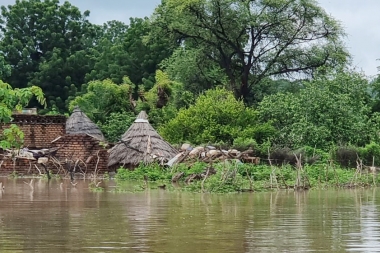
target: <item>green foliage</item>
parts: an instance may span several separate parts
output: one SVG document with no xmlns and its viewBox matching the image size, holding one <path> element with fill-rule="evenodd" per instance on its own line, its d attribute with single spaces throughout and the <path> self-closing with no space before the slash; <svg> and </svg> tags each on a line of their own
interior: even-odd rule
<svg viewBox="0 0 380 253">
<path fill-rule="evenodd" d="M 358 148 L 358 153 L 361 160 L 362 158 L 363 164 L 364 164 L 368 166 L 372 166 L 373 163 L 375 166 L 379 166 L 380 164 L 380 145 L 379 143 L 371 142 L 362 147 Z"/>
<path fill-rule="evenodd" d="M 117 112 L 115 113 L 110 113 L 110 114 L 107 118 L 104 123 L 99 122 L 98 124 L 100 128 L 106 139 L 110 142 L 114 142 L 118 141 L 125 132 L 130 126 L 136 118 L 134 114 L 130 112 Z"/>
<path fill-rule="evenodd" d="M 179 82 L 173 81 L 170 79 L 167 73 L 160 70 L 156 70 L 155 80 L 156 80 L 152 88 L 148 92 L 144 92 L 144 88 L 139 91 L 141 100 L 138 103 L 136 109 L 137 111 L 144 110 L 148 112 L 149 116 L 149 121 L 153 126 L 158 127 L 167 122 L 175 117 L 178 112 L 178 108 L 187 108 L 194 101 L 194 97 L 192 93 L 184 89 L 183 85 Z"/>
<path fill-rule="evenodd" d="M 121 181 L 132 180 L 143 180 L 145 176 L 149 181 L 169 180 L 171 179 L 171 175 L 169 171 L 165 170 L 157 164 L 153 163 L 154 164 L 144 165 L 142 162 L 138 167 L 133 170 L 130 170 L 122 168 L 122 167 L 117 170 L 117 175 L 116 173 L 115 179 Z"/>
<path fill-rule="evenodd" d="M 0 43 L 0 51 L 4 56 L 6 64 L 12 65 L 11 75 L 3 80 L 11 83 L 13 87 L 22 88 L 34 85 L 42 88 L 47 98 L 48 106 L 63 110 L 66 106 L 66 101 L 69 96 L 84 83 L 84 75 L 90 69 L 86 52 L 93 42 L 94 28 L 86 19 L 90 15 L 88 11 L 82 13 L 67 1 L 61 5 L 59 0 L 48 0 L 44 1 L 36 0 L 23 0 L 7 7 L 1 6 L 0 29 L 2 37 Z"/>
<path fill-rule="evenodd" d="M 144 94 L 144 97 L 151 108 L 161 108 L 167 105 L 169 101 L 169 98 L 172 94 L 173 90 L 173 86 L 177 85 L 176 84 L 175 82 L 171 81 L 166 73 L 160 70 L 157 70 L 155 76 L 156 82 L 152 88 L 148 92 Z"/>
<path fill-rule="evenodd" d="M 253 98 L 253 87 L 257 85 L 264 79 L 271 76 L 297 76 L 301 73 L 309 77 L 319 66 L 333 66 L 344 64 L 348 55 L 341 42 L 343 31 L 339 23 L 329 15 L 313 0 L 257 1 L 217 0 L 168 0 L 163 2 L 154 10 L 151 37 L 159 38 L 163 36 L 182 43 L 183 50 L 178 50 L 165 65 L 173 78 L 178 77 L 183 70 L 184 75 L 180 81 L 184 82 L 186 88 L 191 87 L 202 90 L 222 84 L 234 92 L 237 97 L 243 97 L 246 102 L 250 102 Z M 228 78 L 228 82 L 222 82 L 223 78 Z"/>
<path fill-rule="evenodd" d="M 206 179 L 204 177 L 210 165 L 202 163 L 196 163 L 190 167 L 185 164 L 180 164 L 168 171 L 155 165 L 140 166 L 134 170 L 119 169 L 116 177 L 119 188 L 121 188 L 122 183 L 126 181 L 135 181 L 140 182 L 146 177 L 151 181 L 159 181 L 164 184 L 169 183 L 173 175 L 179 172 L 185 172 L 176 190 L 196 192 L 222 193 L 237 192 L 250 190 L 257 191 L 272 189 L 280 189 L 297 187 L 297 169 L 290 165 L 275 166 L 244 164 L 239 162 L 229 161 L 213 164 L 212 169 L 217 173 L 209 175 Z M 317 188 L 336 187 L 351 187 L 377 185 L 380 183 L 380 177 L 365 172 L 357 174 L 355 169 L 348 169 L 337 166 L 333 164 L 325 163 L 327 164 L 313 165 L 305 164 L 302 171 L 299 171 L 303 176 L 305 184 L 309 187 Z M 201 178 L 185 184 L 185 179 L 191 174 L 204 174 Z M 148 187 L 156 187 L 146 184 L 143 186 L 139 185 L 134 187 L 134 191 L 140 191 L 144 190 Z M 173 190 L 169 185 L 166 189 Z"/>
<path fill-rule="evenodd" d="M 300 91 L 300 90 L 304 88 L 304 86 L 301 80 L 292 81 L 284 79 L 277 79 L 273 80 L 269 77 L 262 80 L 256 85 L 252 88 L 252 97 L 251 99 L 253 104 L 256 105 L 260 102 L 267 96 L 275 94 L 280 92 L 283 93 L 296 93 Z"/>
<path fill-rule="evenodd" d="M 202 162 L 196 162 L 189 167 L 185 164 L 179 164 L 179 165 L 176 169 L 176 171 L 184 172 L 185 174 L 183 175 L 188 176 L 192 174 L 197 174 L 201 173 L 205 171 L 205 168 L 207 168 L 207 164 Z"/>
<path fill-rule="evenodd" d="M 233 93 L 223 89 L 216 89 L 207 91 L 198 97 L 195 104 L 186 109 L 182 109 L 178 112 L 177 116 L 159 129 L 160 133 L 169 141 L 175 143 L 181 143 L 188 141 L 195 144 L 207 143 L 215 143 L 222 142 L 231 144 L 237 137 L 248 138 L 253 138 L 258 141 L 265 140 L 268 135 L 273 134 L 273 130 L 269 124 L 257 125 L 257 112 L 250 108 L 245 107 L 244 103 L 235 99 Z"/>
<path fill-rule="evenodd" d="M 20 130 L 18 126 L 11 124 L 10 127 L 4 130 L 3 131 L 2 135 L 0 135 L 0 148 L 3 149 L 7 149 L 14 148 L 18 149 L 22 146 L 24 137 L 24 133 Z"/>
<path fill-rule="evenodd" d="M 130 81 L 126 76 L 123 80 L 123 84 L 119 85 L 114 83 L 108 79 L 101 81 L 98 80 L 89 82 L 88 86 L 84 86 L 85 90 L 83 95 L 75 97 L 75 99 L 70 102 L 70 110 L 72 110 L 77 104 L 86 114 L 89 117 L 95 122 L 100 122 L 101 124 L 105 124 L 107 117 L 112 113 L 122 113 L 131 111 L 131 103 L 129 99 L 134 85 Z"/>
<path fill-rule="evenodd" d="M 367 80 L 360 74 L 353 72 L 346 72 L 340 71 L 332 75 L 324 73 L 317 75 L 314 80 L 304 83 L 305 88 L 296 93 L 279 93 L 265 97 L 260 104 L 258 109 L 262 122 L 272 121 L 279 134 L 276 138 L 275 142 L 281 145 L 295 148 L 305 146 L 315 147 L 320 149 L 329 150 L 331 146 L 336 144 L 341 145 L 350 143 L 352 145 L 362 145 L 378 137 L 374 134 L 379 128 L 376 120 L 370 120 L 370 113 L 368 89 L 369 85 Z"/>
<path fill-rule="evenodd" d="M 11 66 L 7 64 L 6 63 L 4 58 L 1 54 L 0 57 L 0 80 L 3 80 L 3 78 L 10 76 L 11 72 Z"/>
<path fill-rule="evenodd" d="M 28 88 L 20 89 L 12 89 L 9 84 L 5 83 L 0 80 L 0 123 L 9 123 L 12 118 L 12 110 L 20 110 L 29 103 L 29 102 L 34 96 L 38 102 L 43 105 L 46 105 L 44 95 L 42 91 L 39 87 L 33 86 Z M 20 129 L 16 125 L 12 124 L 8 129 L 4 129 L 0 136 L 0 148 L 4 149 L 7 148 L 20 148 L 22 145 L 24 136 Z"/>
<path fill-rule="evenodd" d="M 164 69 L 173 80 L 183 83 L 184 89 L 192 94 L 198 94 L 206 90 L 225 85 L 228 81 L 228 79 L 222 68 L 217 66 L 207 58 L 204 57 L 205 53 L 199 48 L 195 48 L 185 49 L 180 47 L 169 57 L 161 62 L 160 66 Z"/>
<path fill-rule="evenodd" d="M 154 77 L 158 64 L 165 58 L 170 56 L 177 43 L 170 43 L 166 38 L 162 37 L 151 40 L 146 39 L 152 29 L 149 18 L 131 18 L 129 26 L 119 21 L 110 21 L 100 27 L 99 40 L 95 47 L 90 51 L 91 59 L 94 63 L 94 67 L 86 76 L 86 81 L 110 79 L 115 83 L 120 84 L 124 76 L 129 76 L 132 82 L 138 85 L 143 85 L 146 90 L 149 90 L 154 82 Z"/>
</svg>

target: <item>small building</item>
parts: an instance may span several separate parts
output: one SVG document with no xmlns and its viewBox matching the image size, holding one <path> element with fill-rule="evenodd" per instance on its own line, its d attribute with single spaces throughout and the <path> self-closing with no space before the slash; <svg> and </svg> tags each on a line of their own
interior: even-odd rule
<svg viewBox="0 0 380 253">
<path fill-rule="evenodd" d="M 148 164 L 158 160 L 160 161 L 169 160 L 178 154 L 178 151 L 175 149 L 161 137 L 149 123 L 147 114 L 143 110 L 137 117 L 133 124 L 130 127 L 124 134 L 121 139 L 122 140 L 109 150 L 109 156 L 108 165 L 110 169 L 116 169 L 121 166 L 125 168 L 132 169 L 136 168 L 141 163 L 146 163 Z"/>
<path fill-rule="evenodd" d="M 0 124 L 0 132 L 7 128 L 9 128 L 12 123 L 18 126 L 24 134 L 24 147 L 29 147 L 27 148 L 34 149 L 45 148 L 49 147 L 51 142 L 59 136 L 65 134 L 65 130 L 66 116 L 57 115 L 59 116 L 47 115 L 45 116 L 29 114 L 13 114 L 11 123 Z"/>
<path fill-rule="evenodd" d="M 24 139 L 23 146 L 29 149 L 43 149 L 51 147 L 51 142 L 58 137 L 65 134 L 65 127 L 66 117 L 60 115 L 56 116 L 50 115 L 43 116 L 34 114 L 35 110 L 31 110 L 33 113 L 20 112 L 12 115 L 12 122 L 0 124 L 0 133 L 4 130 L 10 127 L 11 123 L 18 126 L 24 134 Z M 39 172 L 36 168 L 38 162 L 34 159 L 29 159 L 18 156 L 12 157 L 16 159 L 12 159 L 4 151 L 0 149 L 0 175 L 8 175 L 14 172 L 24 175 L 39 174 Z"/>
<path fill-rule="evenodd" d="M 103 173 L 107 171 L 108 154 L 107 151 L 107 144 L 101 131 L 97 125 L 91 121 L 85 113 L 81 111 L 79 107 L 75 107 L 71 115 L 66 122 L 66 133 L 52 141 L 51 144 L 54 147 L 60 147 L 55 156 L 61 161 L 66 161 L 70 162 L 70 166 L 76 166 L 76 171 L 80 171 L 86 173 L 91 173 L 95 171 L 98 173 Z"/>
<path fill-rule="evenodd" d="M 87 134 L 101 141 L 104 141 L 105 139 L 102 132 L 96 124 L 92 122 L 90 118 L 83 112 L 81 110 L 78 106 L 75 106 L 73 111 L 70 117 L 67 119 L 66 124 L 66 134 Z"/>
</svg>

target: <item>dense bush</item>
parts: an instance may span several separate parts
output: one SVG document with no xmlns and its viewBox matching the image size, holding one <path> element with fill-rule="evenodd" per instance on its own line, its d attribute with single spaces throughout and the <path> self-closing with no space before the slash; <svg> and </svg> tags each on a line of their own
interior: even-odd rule
<svg viewBox="0 0 380 253">
<path fill-rule="evenodd" d="M 368 81 L 360 74 L 353 72 L 344 72 L 343 71 L 331 75 L 327 73 L 319 74 L 311 82 L 305 82 L 305 87 L 296 93 L 279 93 L 265 97 L 259 107 L 260 119 L 264 122 L 273 121 L 273 124 L 280 134 L 276 137 L 275 142 L 284 146 L 295 148 L 306 146 L 316 147 L 320 149 L 329 150 L 332 145 L 346 145 L 348 144 L 360 146 L 364 145 L 370 141 L 378 138 L 377 134 L 379 127 L 378 121 L 376 117 L 371 117 L 371 112 L 369 104 L 370 98 L 368 93 L 369 85 Z"/>
<path fill-rule="evenodd" d="M 340 146 L 335 149 L 333 153 L 333 158 L 336 163 L 343 167 L 348 168 L 355 168 L 357 165 L 356 161 L 357 162 L 359 158 L 358 154 L 358 150 L 356 147 L 348 146 Z"/>
<path fill-rule="evenodd" d="M 372 142 L 363 147 L 358 148 L 358 151 L 360 159 L 362 159 L 363 163 L 364 164 L 368 166 L 372 166 L 373 162 L 375 166 L 379 166 L 380 164 L 380 144 L 373 142 Z"/>
<path fill-rule="evenodd" d="M 274 133 L 273 127 L 268 123 L 258 124 L 258 116 L 256 111 L 251 108 L 247 108 L 242 101 L 236 100 L 232 92 L 222 89 L 217 89 L 213 90 L 208 90 L 197 98 L 195 103 L 186 109 L 181 109 L 175 118 L 162 126 L 159 130 L 163 137 L 171 142 L 176 143 L 189 142 L 194 144 L 207 143 L 215 143 L 222 142 L 232 144 L 238 138 L 253 139 L 258 142 L 263 142 Z"/>
</svg>

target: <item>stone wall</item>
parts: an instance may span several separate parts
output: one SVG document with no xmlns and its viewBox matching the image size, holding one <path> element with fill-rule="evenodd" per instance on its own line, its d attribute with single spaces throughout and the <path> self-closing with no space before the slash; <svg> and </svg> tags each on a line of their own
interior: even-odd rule
<svg viewBox="0 0 380 253">
<path fill-rule="evenodd" d="M 58 137 L 65 134 L 65 128 L 66 116 L 49 116 L 27 115 L 13 115 L 13 120 L 11 124 L 17 124 L 24 133 L 24 146 L 30 149 L 35 149 L 48 148 L 51 146 L 51 142 Z M 0 131 L 10 126 L 10 124 L 0 124 Z"/>
</svg>

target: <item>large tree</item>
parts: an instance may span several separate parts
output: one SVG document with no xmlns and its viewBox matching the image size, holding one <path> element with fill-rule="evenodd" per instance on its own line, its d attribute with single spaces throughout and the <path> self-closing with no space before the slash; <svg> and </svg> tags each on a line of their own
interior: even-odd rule
<svg viewBox="0 0 380 253">
<path fill-rule="evenodd" d="M 213 69 L 221 68 L 229 81 L 228 86 L 239 97 L 250 98 L 253 87 L 266 77 L 291 76 L 305 77 L 311 75 L 318 67 L 345 63 L 348 55 L 342 45 L 341 38 L 344 34 L 342 29 L 338 22 L 327 14 L 314 0 L 186 0 L 163 0 L 153 15 L 154 32 L 159 36 L 169 37 L 182 43 L 183 48 L 187 51 L 197 49 L 197 54 L 201 53 L 203 58 L 214 63 Z M 205 73 L 204 66 L 200 66 L 204 69 L 199 69 L 198 74 Z"/>
<path fill-rule="evenodd" d="M 85 52 L 92 43 L 91 38 L 94 34 L 93 26 L 87 21 L 88 11 L 82 13 L 68 2 L 61 5 L 59 0 L 17 0 L 14 5 L 2 6 L 0 18 L 0 50 L 3 54 L 6 62 L 11 66 L 12 71 L 10 76 L 4 80 L 16 88 L 22 88 L 34 85 L 41 87 L 46 95 L 49 106 L 56 106 L 61 109 L 65 108 L 65 103 L 69 94 L 74 92 L 84 81 L 85 74 L 90 69 Z"/>
<path fill-rule="evenodd" d="M 146 38 L 149 34 L 151 30 L 151 25 L 149 19 L 145 18 L 131 18 L 129 26 L 119 21 L 112 21 L 108 22 L 102 26 L 99 40 L 93 50 L 91 50 L 91 58 L 94 62 L 94 66 L 90 73 L 86 75 L 86 81 L 101 80 L 109 78 L 114 82 L 118 84 L 122 83 L 123 77 L 128 76 L 132 82 L 137 85 L 144 84 L 146 90 L 150 89 L 154 83 L 154 76 L 160 62 L 171 55 L 174 49 L 178 45 L 175 43 L 170 43 L 170 41 L 163 37 L 156 40 L 147 40 Z"/>
</svg>

